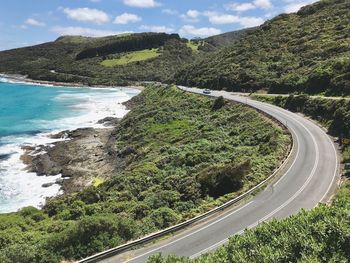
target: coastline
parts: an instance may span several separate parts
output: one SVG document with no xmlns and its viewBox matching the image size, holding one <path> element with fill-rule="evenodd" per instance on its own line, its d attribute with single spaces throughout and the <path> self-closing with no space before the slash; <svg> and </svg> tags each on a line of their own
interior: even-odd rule
<svg viewBox="0 0 350 263">
<path fill-rule="evenodd" d="M 90 110 L 85 108 L 81 117 L 85 117 L 83 121 L 87 119 L 94 121 L 81 126 L 80 122 L 72 128 L 54 129 L 49 132 L 43 132 L 39 134 L 44 140 L 36 140 L 35 143 L 27 143 L 21 144 L 16 156 L 18 164 L 24 173 L 36 176 L 38 182 L 37 187 L 48 193 L 33 199 L 35 202 L 23 206 L 19 205 L 16 209 L 6 211 L 7 203 L 1 211 L 4 213 L 13 212 L 26 206 L 31 205 L 39 208 L 43 206 L 48 198 L 53 198 L 70 193 L 79 191 L 83 188 L 103 181 L 112 173 L 114 168 L 109 162 L 107 145 L 111 135 L 118 120 L 125 116 L 128 111 L 127 101 L 131 99 L 121 102 L 119 97 L 108 97 L 114 104 L 104 104 L 105 101 L 100 102 L 99 106 L 102 113 L 97 113 L 95 107 L 93 111 L 94 116 L 87 118 L 84 114 L 89 114 Z M 63 86 L 58 83 L 42 82 L 34 82 L 22 76 L 12 77 L 8 78 L 7 75 L 0 75 L 0 78 L 7 78 L 10 83 L 18 84 L 41 85 L 47 87 L 53 86 L 58 87 L 73 87 L 67 83 Z M 110 87 L 91 87 L 75 84 L 73 88 L 108 88 L 114 90 Z M 115 87 L 116 95 L 119 92 L 117 88 L 134 89 L 133 93 L 137 94 L 135 87 Z M 21 181 L 27 180 L 23 176 Z M 80 158 L 82 154 L 85 158 Z M 141 90 L 140 86 L 137 90 Z"/>
<path fill-rule="evenodd" d="M 24 75 L 16 74 L 12 74 L 0 73 L 0 78 L 3 78 L 9 80 L 9 82 L 14 83 L 22 83 L 36 85 L 41 85 L 49 87 L 51 86 L 58 87 L 65 87 L 90 88 L 116 88 L 115 86 L 95 85 L 94 86 L 88 85 L 81 83 L 59 82 L 51 81 L 37 80 L 31 79 Z M 123 86 L 123 88 L 128 88 L 137 89 L 141 91 L 145 88 L 141 85 L 132 85 L 130 86 Z M 118 88 L 120 88 L 119 85 Z"/>
</svg>

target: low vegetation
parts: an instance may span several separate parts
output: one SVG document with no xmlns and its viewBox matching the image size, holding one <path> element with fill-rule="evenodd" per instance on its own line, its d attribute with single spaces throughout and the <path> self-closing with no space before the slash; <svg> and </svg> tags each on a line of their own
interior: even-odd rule
<svg viewBox="0 0 350 263">
<path fill-rule="evenodd" d="M 190 41 L 186 43 L 188 44 L 186 45 L 190 48 L 191 48 L 194 53 L 198 53 L 199 52 L 199 48 L 205 45 L 205 42 L 197 41 Z"/>
<path fill-rule="evenodd" d="M 28 75 L 31 79 L 65 82 L 82 83 L 86 85 L 128 85 L 143 81 L 158 81 L 166 83 L 172 83 L 175 73 L 185 65 L 221 47 L 223 42 L 235 41 L 244 36 L 243 32 L 231 33 L 219 35 L 217 41 L 215 36 L 208 39 L 198 39 L 189 41 L 176 34 L 152 33 L 123 34 L 99 38 L 76 36 L 62 36 L 55 41 L 35 46 L 0 52 L 0 73 Z"/>
<path fill-rule="evenodd" d="M 58 38 L 56 41 L 31 47 L 0 52 L 0 72 L 27 75 L 31 78 L 38 80 L 81 83 L 88 85 L 126 85 L 141 81 L 157 81 L 166 82 L 173 78 L 176 71 L 185 64 L 195 59 L 199 54 L 186 45 L 188 40 L 182 39 L 176 34 L 152 33 L 139 33 L 137 34 L 128 34 L 99 38 L 95 38 L 68 36 Z"/>
<path fill-rule="evenodd" d="M 268 176 L 280 162 L 287 152 L 290 142 L 289 134 L 268 118 L 254 110 L 240 104 L 226 101 L 221 98 L 215 100 L 204 96 L 189 94 L 169 86 L 150 86 L 127 104 L 133 109 L 122 121 L 117 124 L 110 140 L 109 155 L 117 167 L 117 172 L 104 182 L 96 179 L 94 185 L 78 193 L 52 199 L 40 210 L 29 207 L 15 213 L 0 215 L 0 262 L 8 263 L 17 262 L 59 262 L 64 259 L 73 259 L 84 257 L 180 222 L 222 203 L 255 185 Z"/>
<path fill-rule="evenodd" d="M 101 62 L 102 66 L 112 67 L 120 65 L 123 65 L 135 62 L 143 61 L 146 60 L 160 56 L 162 54 L 157 50 L 159 49 L 147 49 L 149 50 L 144 50 L 131 52 L 123 54 L 121 54 L 118 58 L 112 59 L 107 59 Z"/>
</svg>

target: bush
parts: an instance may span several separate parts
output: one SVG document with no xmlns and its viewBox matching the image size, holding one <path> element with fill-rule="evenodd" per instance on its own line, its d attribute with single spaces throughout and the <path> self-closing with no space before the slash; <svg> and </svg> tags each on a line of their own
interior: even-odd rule
<svg viewBox="0 0 350 263">
<path fill-rule="evenodd" d="M 246 174 L 248 174 L 251 168 L 249 160 L 245 162 L 237 165 L 233 164 L 219 165 L 212 166 L 203 171 L 199 177 L 199 181 L 201 184 L 204 193 L 206 193 L 215 198 L 238 190 L 242 187 L 244 178 Z"/>
<path fill-rule="evenodd" d="M 21 209 L 19 213 L 21 216 L 29 218 L 37 222 L 41 221 L 47 218 L 47 215 L 43 213 L 44 212 L 36 208 L 32 207 L 28 207 Z"/>
<path fill-rule="evenodd" d="M 160 208 L 151 213 L 150 217 L 154 223 L 157 228 L 161 229 L 166 228 L 178 222 L 180 218 L 172 209 L 165 207 L 161 207 L 163 208 Z"/>
<path fill-rule="evenodd" d="M 214 101 L 212 108 L 214 110 L 218 110 L 222 108 L 224 105 L 225 107 L 225 101 L 223 97 L 222 96 L 218 96 L 220 97 L 217 97 Z"/>
</svg>

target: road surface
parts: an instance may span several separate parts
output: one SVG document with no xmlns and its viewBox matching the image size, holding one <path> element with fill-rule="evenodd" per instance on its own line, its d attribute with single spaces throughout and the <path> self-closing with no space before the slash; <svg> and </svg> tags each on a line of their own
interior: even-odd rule
<svg viewBox="0 0 350 263">
<path fill-rule="evenodd" d="M 217 216 L 198 225 L 193 226 L 169 238 L 136 250 L 126 252 L 99 262 L 126 262 L 134 263 L 147 262 L 148 257 L 156 253 L 160 253 L 164 255 L 173 254 L 180 256 L 196 257 L 203 253 L 214 250 L 219 246 L 227 242 L 228 237 L 242 233 L 244 229 L 255 227 L 261 222 L 274 218 L 281 219 L 297 213 L 303 208 L 308 209 L 315 207 L 318 203 L 327 201 L 337 186 L 339 165 L 336 148 L 330 137 L 319 127 L 311 121 L 298 115 L 272 105 L 252 100 L 223 91 L 213 91 L 209 96 L 222 96 L 227 99 L 245 103 L 265 112 L 287 125 L 293 137 L 294 144 L 293 157 L 288 166 L 281 177 L 270 185 L 264 190 L 238 207 L 230 209 Z M 181 89 L 191 92 L 202 94 L 202 90 L 198 89 L 181 87 Z"/>
</svg>

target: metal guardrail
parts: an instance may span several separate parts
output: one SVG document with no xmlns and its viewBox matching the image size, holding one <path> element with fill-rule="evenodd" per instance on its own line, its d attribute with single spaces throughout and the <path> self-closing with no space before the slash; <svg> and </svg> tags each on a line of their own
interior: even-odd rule
<svg viewBox="0 0 350 263">
<path fill-rule="evenodd" d="M 292 147 L 290 147 L 288 155 L 282 163 L 270 176 L 260 183 L 246 192 L 239 196 L 209 211 L 195 217 L 186 221 L 157 232 L 150 234 L 146 236 L 111 249 L 102 252 L 78 261 L 75 263 L 94 263 L 107 258 L 117 255 L 130 249 L 150 242 L 156 239 L 167 235 L 189 226 L 202 220 L 207 218 L 212 215 L 222 211 L 227 208 L 235 204 L 250 195 L 261 189 L 268 182 L 279 172 L 283 169 L 288 162 L 294 150 L 295 145 L 292 139 Z M 264 112 L 284 127 L 289 130 L 287 126 L 281 122 L 277 120 L 270 115 Z M 248 106 L 256 109 L 254 106 L 243 103 Z M 261 110 L 257 109 L 257 110 L 262 112 Z"/>
</svg>

